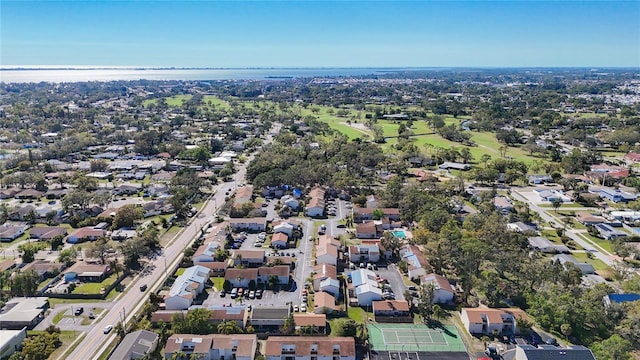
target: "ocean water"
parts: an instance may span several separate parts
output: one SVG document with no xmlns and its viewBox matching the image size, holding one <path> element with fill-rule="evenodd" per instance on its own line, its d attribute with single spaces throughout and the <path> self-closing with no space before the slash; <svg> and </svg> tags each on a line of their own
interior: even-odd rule
<svg viewBox="0 0 640 360">
<path fill-rule="evenodd" d="M 283 68 L 270 69 L 266 68 L 244 69 L 127 69 L 123 68 L 107 69 L 92 68 L 54 69 L 12 69 L 2 68 L 0 72 L 0 82 L 11 83 L 23 83 L 46 82 L 60 83 L 67 82 L 146 80 L 228 80 L 256 80 L 313 77 L 351 76 L 374 75 L 411 69 L 387 68 Z"/>
</svg>

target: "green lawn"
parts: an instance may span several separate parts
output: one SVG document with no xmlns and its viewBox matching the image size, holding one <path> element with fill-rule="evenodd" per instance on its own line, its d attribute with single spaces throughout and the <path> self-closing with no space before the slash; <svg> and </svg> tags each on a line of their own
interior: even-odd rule
<svg viewBox="0 0 640 360">
<path fill-rule="evenodd" d="M 369 313 L 367 312 L 363 309 L 359 307 L 349 307 L 348 310 L 347 314 L 349 318 L 357 322 L 366 322 L 368 317 L 374 318 L 373 317 L 373 313 Z"/>
<path fill-rule="evenodd" d="M 66 355 L 62 358 L 68 358 L 67 356 L 79 345 L 82 339 L 85 335 L 85 333 L 76 331 L 61 331 L 60 338 L 62 345 L 53 352 L 49 357 L 49 359 L 56 359 L 62 357 L 62 355 Z M 71 344 L 77 339 L 76 343 L 72 347 Z"/>
<path fill-rule="evenodd" d="M 224 277 L 212 277 L 210 278 L 212 282 L 214 287 L 219 291 L 223 289 L 224 279 Z"/>
<path fill-rule="evenodd" d="M 183 102 L 188 100 L 193 96 L 184 94 L 182 95 L 177 95 L 169 97 L 165 97 L 168 106 L 177 107 L 181 106 Z M 147 107 L 152 104 L 157 104 L 158 99 L 147 99 L 142 102 L 143 107 Z"/>
<path fill-rule="evenodd" d="M 178 268 L 175 273 L 174 275 L 177 276 L 179 276 L 183 274 L 185 270 L 185 268 Z"/>
<path fill-rule="evenodd" d="M 595 244 L 599 246 L 608 252 L 612 254 L 614 254 L 612 241 L 607 240 L 598 238 L 594 236 L 585 233 L 581 233 L 580 236 L 593 244 Z"/>
<path fill-rule="evenodd" d="M 78 286 L 73 290 L 72 294 L 100 294 L 102 289 L 106 289 L 117 280 L 117 274 L 113 274 L 107 278 L 99 283 L 83 283 Z"/>
<path fill-rule="evenodd" d="M 586 262 L 592 265 L 596 270 L 596 271 L 603 270 L 608 270 L 609 268 L 605 263 L 600 260 L 595 258 L 591 259 L 589 258 L 587 253 L 585 252 L 575 252 L 571 254 L 578 260 L 582 262 Z"/>
</svg>

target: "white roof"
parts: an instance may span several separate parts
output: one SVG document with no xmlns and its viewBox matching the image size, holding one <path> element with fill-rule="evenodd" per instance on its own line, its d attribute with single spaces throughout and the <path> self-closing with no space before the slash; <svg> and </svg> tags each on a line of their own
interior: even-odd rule
<svg viewBox="0 0 640 360">
<path fill-rule="evenodd" d="M 382 295 L 382 291 L 381 289 L 370 284 L 363 284 L 365 285 L 358 286 L 356 289 L 356 295 L 358 296 L 365 293 L 372 293 L 377 294 L 381 296 Z"/>
<path fill-rule="evenodd" d="M 175 281 L 169 292 L 169 296 L 182 296 L 191 293 L 186 289 L 189 285 L 195 282 L 197 283 L 204 284 L 207 280 L 209 276 L 209 269 L 200 265 L 196 265 L 186 269 L 185 270 L 182 275 L 178 276 Z"/>
</svg>

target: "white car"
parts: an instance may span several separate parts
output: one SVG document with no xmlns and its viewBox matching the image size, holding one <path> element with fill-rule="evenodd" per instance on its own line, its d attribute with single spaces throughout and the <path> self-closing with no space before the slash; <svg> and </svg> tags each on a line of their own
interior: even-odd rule
<svg viewBox="0 0 640 360">
<path fill-rule="evenodd" d="M 306 312 L 307 310 L 307 306 L 304 304 L 303 303 L 300 307 L 300 311 L 302 312 Z"/>
<path fill-rule="evenodd" d="M 109 334 L 113 328 L 113 325 L 107 325 L 104 329 L 104 334 Z"/>
<path fill-rule="evenodd" d="M 298 305 L 295 305 L 293 306 L 294 312 L 299 312 L 299 309 Z"/>
</svg>

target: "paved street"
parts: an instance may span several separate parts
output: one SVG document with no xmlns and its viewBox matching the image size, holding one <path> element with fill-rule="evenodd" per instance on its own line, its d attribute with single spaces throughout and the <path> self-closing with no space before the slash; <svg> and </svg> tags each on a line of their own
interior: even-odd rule
<svg viewBox="0 0 640 360">
<path fill-rule="evenodd" d="M 237 184 L 244 181 L 247 166 L 254 157 L 250 156 L 244 164 L 240 164 L 232 182 L 222 183 L 215 188 L 216 192 L 204 205 L 199 213 L 205 216 L 196 216 L 188 224 L 164 250 L 162 255 L 150 261 L 150 271 L 145 275 L 132 281 L 127 291 L 114 301 L 112 310 L 103 315 L 91 329 L 87 331 L 86 335 L 70 355 L 64 358 L 75 359 L 97 359 L 102 352 L 104 352 L 110 341 L 115 340 L 115 331 L 105 335 L 103 329 L 108 325 L 116 325 L 123 317 L 130 322 L 135 313 L 144 305 L 150 291 L 154 291 L 163 281 L 167 274 L 167 267 L 171 268 L 180 261 L 184 248 L 198 236 L 205 225 L 213 220 L 213 215 L 217 212 L 217 208 L 224 203 L 225 193 L 237 189 Z M 149 288 L 143 295 L 139 290 L 139 285 L 148 284 Z M 272 136 L 268 135 L 265 143 L 272 141 Z M 278 126 L 273 131 L 278 133 Z"/>
</svg>

